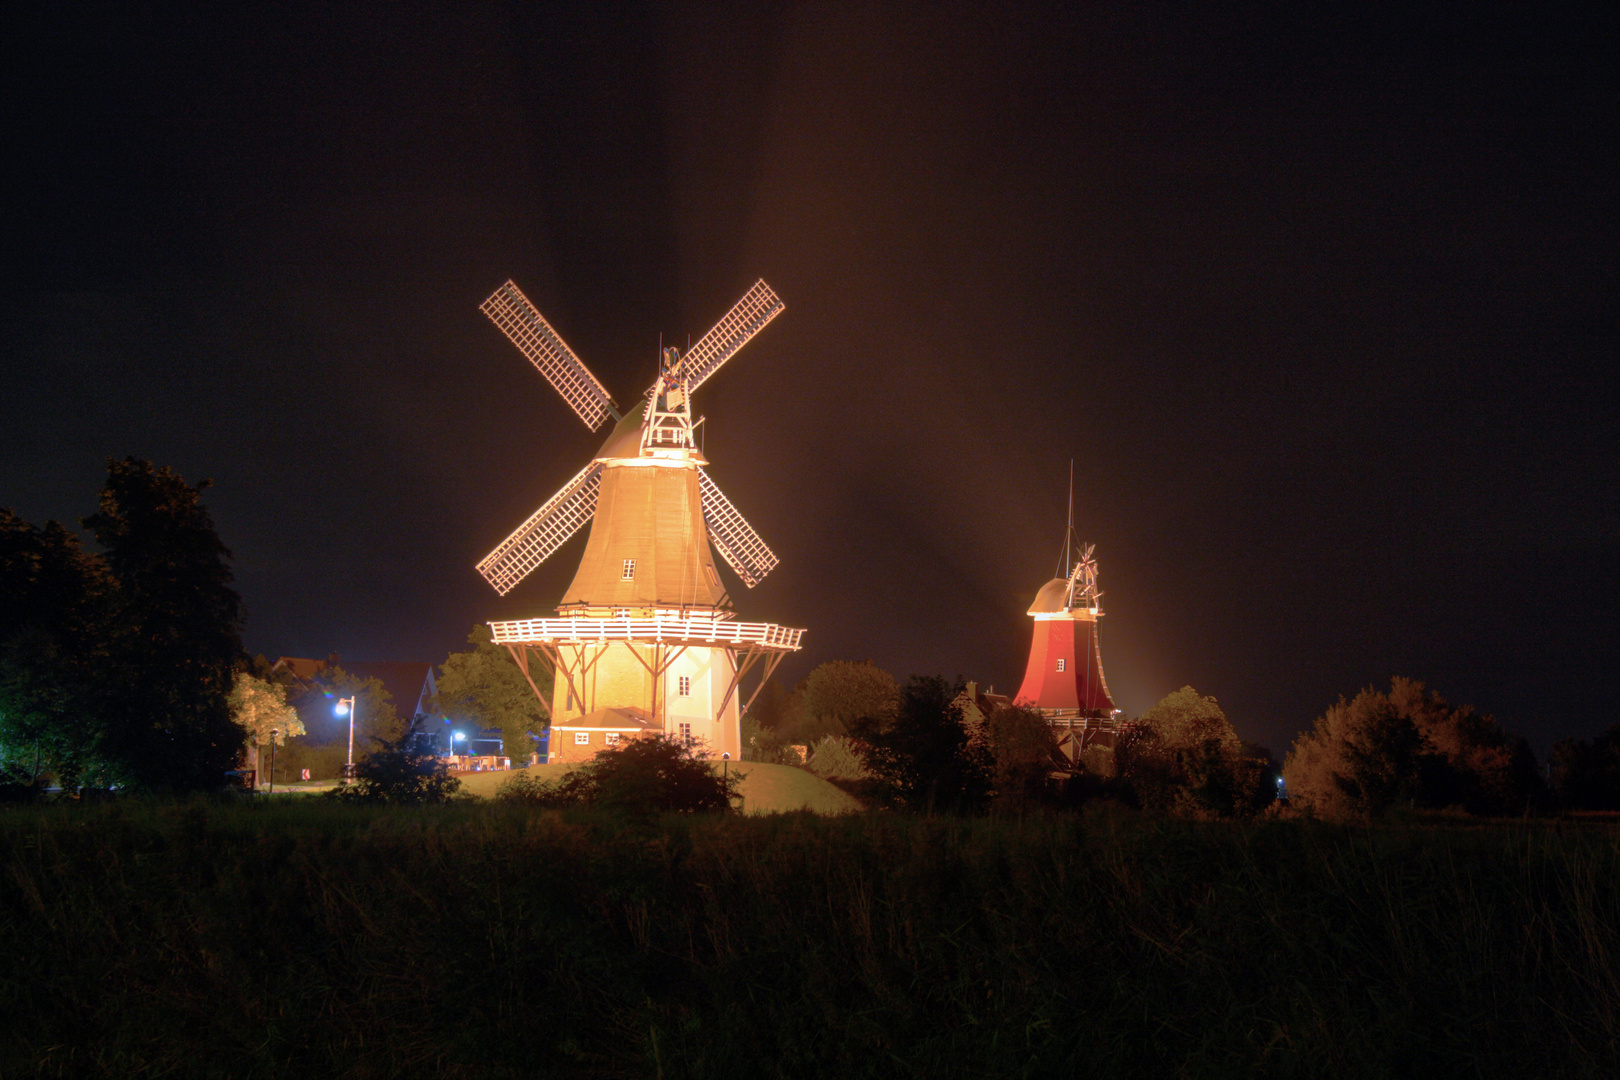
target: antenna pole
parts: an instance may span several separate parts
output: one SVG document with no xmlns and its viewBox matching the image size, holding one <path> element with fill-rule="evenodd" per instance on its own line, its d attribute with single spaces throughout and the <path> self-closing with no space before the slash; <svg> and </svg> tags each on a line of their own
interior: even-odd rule
<svg viewBox="0 0 1620 1080">
<path fill-rule="evenodd" d="M 1074 461 L 1071 457 L 1069 475 L 1068 504 L 1068 520 L 1065 538 L 1064 570 L 1066 577 L 1070 567 L 1070 541 L 1073 534 L 1073 493 Z"/>
</svg>

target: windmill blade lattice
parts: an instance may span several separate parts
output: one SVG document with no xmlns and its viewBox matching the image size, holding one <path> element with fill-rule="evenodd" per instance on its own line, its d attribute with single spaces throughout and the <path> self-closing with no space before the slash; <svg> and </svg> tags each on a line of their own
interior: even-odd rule
<svg viewBox="0 0 1620 1080">
<path fill-rule="evenodd" d="M 590 430 L 595 430 L 610 415 L 617 419 L 619 415 L 608 392 L 512 281 L 507 281 L 480 306 L 480 310 L 493 321 L 554 387 Z"/>
<path fill-rule="evenodd" d="M 785 304 L 763 280 L 759 280 L 707 334 L 682 357 L 679 374 L 689 393 L 695 390 L 756 334 L 785 309 Z"/>
<path fill-rule="evenodd" d="M 593 460 L 483 560 L 476 568 L 501 595 L 505 595 L 594 516 L 600 490 L 602 464 Z"/>
<path fill-rule="evenodd" d="M 777 557 L 724 495 L 704 470 L 699 468 L 702 508 L 710 542 L 749 588 L 755 587 L 779 562 Z"/>
</svg>

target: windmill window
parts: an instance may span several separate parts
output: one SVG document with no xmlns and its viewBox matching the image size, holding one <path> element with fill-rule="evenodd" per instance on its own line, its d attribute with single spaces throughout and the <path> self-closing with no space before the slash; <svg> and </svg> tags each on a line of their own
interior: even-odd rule
<svg viewBox="0 0 1620 1080">
<path fill-rule="evenodd" d="M 1066 663 L 1066 659 L 1060 657 L 1056 662 L 1056 669 L 1059 673 L 1065 671 Z"/>
<path fill-rule="evenodd" d="M 610 732 L 605 734 L 605 743 L 608 745 L 615 745 L 619 743 L 621 738 L 621 734 L 617 732 Z"/>
<path fill-rule="evenodd" d="M 634 558 L 623 559 L 622 580 L 633 580 L 635 575 L 636 561 Z"/>
<path fill-rule="evenodd" d="M 575 732 L 574 740 L 576 745 L 588 745 L 590 741 L 590 736 L 588 732 Z"/>
<path fill-rule="evenodd" d="M 688 748 L 692 746 L 693 738 L 690 723 L 679 723 L 679 737 L 682 745 Z"/>
<path fill-rule="evenodd" d="M 691 677 L 686 675 L 682 675 L 678 677 L 678 696 L 683 697 L 689 697 L 691 694 Z"/>
</svg>

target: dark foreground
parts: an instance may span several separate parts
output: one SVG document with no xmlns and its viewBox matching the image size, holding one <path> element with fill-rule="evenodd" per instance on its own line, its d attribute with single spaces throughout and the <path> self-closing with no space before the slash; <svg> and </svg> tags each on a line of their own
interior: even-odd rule
<svg viewBox="0 0 1620 1080">
<path fill-rule="evenodd" d="M 1123 817 L 960 821 L 895 817 L 666 820 L 653 829 L 610 819 L 492 806 L 362 810 L 309 800 L 266 806 L 136 804 L 0 812 L 0 1077 L 791 1076 L 1606 1076 L 1620 1060 L 1620 833 L 1539 826 L 1359 830 L 1295 823 L 1231 826 Z"/>
</svg>

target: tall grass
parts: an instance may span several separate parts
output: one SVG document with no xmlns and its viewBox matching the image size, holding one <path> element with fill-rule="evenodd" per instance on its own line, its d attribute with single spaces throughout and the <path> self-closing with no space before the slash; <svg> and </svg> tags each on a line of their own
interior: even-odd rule
<svg viewBox="0 0 1620 1080">
<path fill-rule="evenodd" d="M 1238 826 L 1119 816 L 969 820 L 874 817 L 669 818 L 652 831 L 610 817 L 492 805 L 377 810 L 280 799 L 266 805 L 144 804 L 11 810 L 0 815 L 0 1076 L 767 1076 L 1607 1076 L 1620 1064 L 1620 835 L 1549 827 L 1354 829 L 1284 821 Z"/>
</svg>

